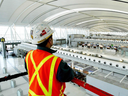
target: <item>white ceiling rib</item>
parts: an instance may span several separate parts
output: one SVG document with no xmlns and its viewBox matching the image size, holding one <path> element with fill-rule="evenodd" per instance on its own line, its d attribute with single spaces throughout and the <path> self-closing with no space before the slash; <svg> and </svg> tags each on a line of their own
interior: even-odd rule
<svg viewBox="0 0 128 96">
<path fill-rule="evenodd" d="M 19 22 L 22 21 L 18 19 L 22 18 L 21 19 L 26 15 L 23 15 L 25 12 L 31 8 L 31 10 L 34 8 L 38 7 L 33 5 L 36 5 L 38 3 L 34 3 L 30 5 L 21 12 L 15 20 L 14 23 L 18 22 L 19 20 Z M 26 12 L 26 14 L 27 14 L 27 13 Z"/>
<path fill-rule="evenodd" d="M 49 3 L 56 1 L 57 0 L 27 0 L 29 1 L 42 3 L 44 4 Z"/>
<path fill-rule="evenodd" d="M 27 13 L 27 14 L 22 20 L 21 22 L 23 23 L 24 21 L 29 15 L 30 14 L 35 10 L 41 7 L 42 6 L 43 6 L 43 4 L 39 6 L 35 7 L 37 8 L 32 8 L 34 9 Z"/>
<path fill-rule="evenodd" d="M 95 16 L 89 14 L 83 13 L 84 11 L 94 11 L 94 10 L 97 11 L 98 10 L 99 11 L 100 10 L 100 11 L 110 11 L 110 12 L 117 12 L 122 14 L 128 14 L 128 12 L 120 11 L 119 10 L 111 10 L 111 9 L 89 8 L 89 9 L 76 9 L 76 12 L 77 10 L 81 11 L 82 10 L 83 12 L 78 12 L 82 14 L 84 14 L 86 15 L 94 18 L 101 19 Z M 54 16 L 51 16 L 51 17 L 47 18 L 48 20 L 45 21 L 51 22 L 52 20 L 57 19 L 60 17 L 64 15 L 66 15 L 75 11 L 69 11 L 69 12 L 66 11 L 65 12 L 62 12 L 57 15 Z M 53 17 L 54 19 L 52 19 Z M 75 9 L 74 9 L 75 10 Z M 66 13 L 67 12 L 67 13 Z M 58 16 L 59 15 L 59 16 Z"/>
<path fill-rule="evenodd" d="M 31 21 L 30 24 L 34 23 L 35 21 L 45 14 L 47 14 L 47 13 L 57 9 L 58 8 L 53 8 L 55 9 L 52 9 L 40 14 Z"/>
<path fill-rule="evenodd" d="M 19 6 L 12 15 L 9 20 L 9 22 L 12 21 L 10 22 L 15 22 L 16 20 L 17 19 L 18 19 L 21 14 L 26 10 L 26 7 L 27 9 L 29 5 L 30 6 L 34 4 L 35 3 L 27 1 L 23 3 L 22 6 Z M 24 6 L 24 7 L 23 8 L 23 6 Z"/>
<path fill-rule="evenodd" d="M 30 13 L 37 8 L 44 5 L 41 4 L 39 3 L 34 2 L 36 3 L 34 3 L 29 6 L 24 10 L 23 11 L 17 21 L 17 22 L 21 22 L 22 24 L 22 20 L 27 16 L 28 16 L 29 12 Z"/>
<path fill-rule="evenodd" d="M 76 21 L 71 21 L 71 22 L 75 22 Z M 128 19 L 126 18 L 125 17 L 126 20 L 125 21 Z M 119 18 L 121 18 L 121 17 L 117 17 Z M 76 22 L 78 20 L 77 18 Z M 116 17 L 114 17 L 116 18 L 118 18 Z M 124 19 L 123 17 L 122 19 Z M 109 17 L 110 19 L 110 16 Z M 87 20 L 88 20 L 88 19 L 87 18 Z M 105 19 L 104 18 L 104 20 L 105 20 Z M 108 18 L 108 20 L 109 20 L 109 19 Z M 67 21 L 68 21 L 68 20 L 67 19 Z M 85 21 L 86 21 L 86 20 L 85 19 Z M 120 21 L 121 20 L 119 20 L 119 21 Z M 62 20 L 62 22 L 63 22 L 63 21 Z M 54 25 L 54 24 L 53 23 L 53 25 Z M 117 19 L 117 20 L 118 20 L 118 19 Z M 69 23 L 70 23 L 70 22 L 69 22 Z"/>
</svg>

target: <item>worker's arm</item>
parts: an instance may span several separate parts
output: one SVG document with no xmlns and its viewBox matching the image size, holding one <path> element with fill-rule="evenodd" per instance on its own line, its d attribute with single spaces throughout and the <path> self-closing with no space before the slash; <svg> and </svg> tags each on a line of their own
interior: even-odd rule
<svg viewBox="0 0 128 96">
<path fill-rule="evenodd" d="M 71 81 L 74 77 L 74 70 L 73 72 L 72 68 L 70 68 L 67 64 L 67 63 L 62 60 L 60 63 L 59 68 L 58 66 L 57 76 L 57 80 L 59 80 L 61 82 L 66 82 Z"/>
</svg>

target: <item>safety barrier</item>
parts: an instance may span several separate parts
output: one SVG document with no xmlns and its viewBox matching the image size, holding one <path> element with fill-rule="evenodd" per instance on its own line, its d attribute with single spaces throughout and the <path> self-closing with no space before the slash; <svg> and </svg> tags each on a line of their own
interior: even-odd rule
<svg viewBox="0 0 128 96">
<path fill-rule="evenodd" d="M 74 83 L 75 83 L 80 86 L 96 94 L 100 96 L 115 96 L 113 95 L 112 95 L 102 90 L 91 85 L 76 78 L 75 78 L 71 81 Z"/>
</svg>

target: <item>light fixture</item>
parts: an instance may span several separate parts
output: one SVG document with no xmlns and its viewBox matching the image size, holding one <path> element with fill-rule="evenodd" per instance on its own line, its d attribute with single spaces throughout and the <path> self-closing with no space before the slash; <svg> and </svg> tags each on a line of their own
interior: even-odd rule
<svg viewBox="0 0 128 96">
<path fill-rule="evenodd" d="M 125 60 L 121 59 L 118 61 L 122 62 Z"/>
</svg>

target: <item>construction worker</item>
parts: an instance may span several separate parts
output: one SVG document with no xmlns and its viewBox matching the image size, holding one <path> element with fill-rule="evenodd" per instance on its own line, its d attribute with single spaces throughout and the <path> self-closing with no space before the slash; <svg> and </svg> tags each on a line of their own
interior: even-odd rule
<svg viewBox="0 0 128 96">
<path fill-rule="evenodd" d="M 53 32 L 50 28 L 50 27 L 45 24 L 37 24 L 31 31 L 31 33 L 32 43 L 37 45 L 37 49 L 36 50 L 32 50 L 28 52 L 25 58 L 26 66 L 28 71 L 29 81 L 29 93 L 28 91 L 29 96 L 65 96 L 64 93 L 65 87 L 65 82 L 71 81 L 74 77 L 74 73 L 72 69 L 68 66 L 66 62 L 65 62 L 60 58 L 52 54 L 53 53 L 57 51 L 50 49 L 53 44 L 53 40 L 52 36 Z"/>
</svg>

